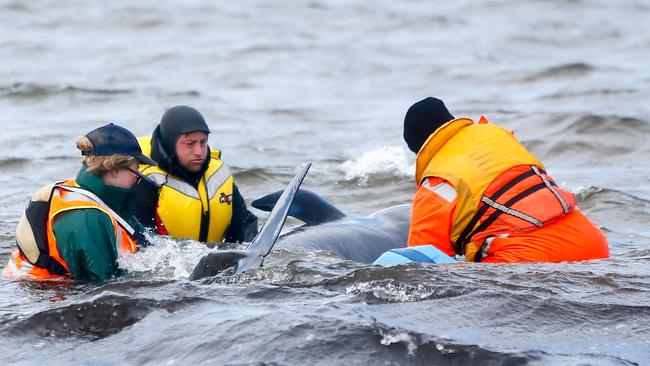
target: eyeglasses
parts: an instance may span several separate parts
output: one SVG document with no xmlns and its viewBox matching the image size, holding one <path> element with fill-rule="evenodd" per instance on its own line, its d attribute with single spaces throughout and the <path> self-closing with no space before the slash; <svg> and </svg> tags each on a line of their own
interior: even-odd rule
<svg viewBox="0 0 650 366">
<path fill-rule="evenodd" d="M 143 179 L 145 179 L 147 178 L 138 171 L 130 168 L 131 167 L 128 167 L 124 168 L 130 171 L 136 176 L 136 180 L 135 184 L 139 184 Z"/>
</svg>

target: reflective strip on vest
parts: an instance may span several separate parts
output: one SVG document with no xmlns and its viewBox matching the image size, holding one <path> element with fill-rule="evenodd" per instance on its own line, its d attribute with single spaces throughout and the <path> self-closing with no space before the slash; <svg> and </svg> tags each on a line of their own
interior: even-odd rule
<svg viewBox="0 0 650 366">
<path fill-rule="evenodd" d="M 191 185 L 182 180 L 180 180 L 168 175 L 166 176 L 166 180 L 163 184 L 166 186 L 179 192 L 186 196 L 200 200 L 200 197 L 197 190 Z M 154 175 L 159 175 L 158 173 Z M 155 174 L 150 174 L 153 175 Z"/>
<path fill-rule="evenodd" d="M 513 209 L 495 202 L 491 200 L 487 197 L 483 195 L 482 201 L 491 207 L 501 211 L 507 214 L 514 216 L 531 223 L 538 227 L 542 227 L 543 223 L 536 219 L 519 211 Z"/>
<path fill-rule="evenodd" d="M 142 174 L 149 178 L 159 187 L 163 185 L 167 182 L 167 175 L 159 173 L 146 173 L 146 169 L 141 171 Z"/>
<path fill-rule="evenodd" d="M 481 246 L 479 254 L 476 255 L 481 257 L 479 259 L 479 260 L 484 258 L 487 257 L 487 252 L 489 249 L 495 237 L 488 237 Z"/>
<path fill-rule="evenodd" d="M 452 203 L 456 199 L 457 195 L 456 190 L 452 186 L 445 182 L 441 182 L 435 186 L 431 186 L 427 177 L 423 180 L 422 185 L 423 186 L 436 194 L 447 201 Z"/>
<path fill-rule="evenodd" d="M 125 220 L 116 213 L 106 204 L 98 197 L 93 193 L 84 189 L 75 187 L 60 185 L 55 185 L 55 187 L 68 191 L 73 193 L 66 195 L 62 195 L 61 198 L 65 201 L 71 201 L 80 200 L 79 198 L 83 198 L 81 200 L 89 200 L 99 205 L 109 213 L 130 235 L 134 235 L 135 231 Z M 119 241 L 118 239 L 116 243 L 121 243 L 121 236 Z"/>
<path fill-rule="evenodd" d="M 220 187 L 229 179 L 231 175 L 229 170 L 224 164 L 207 180 L 207 191 L 209 194 L 208 199 L 211 200 L 215 196 L 217 192 L 219 187 Z"/>
<path fill-rule="evenodd" d="M 155 172 L 154 173 L 144 174 L 148 177 L 158 186 L 166 185 L 171 188 L 176 190 L 185 195 L 197 199 L 201 199 L 196 189 L 185 181 L 177 179 L 171 176 Z M 223 185 L 231 175 L 228 168 L 223 164 L 207 181 L 207 190 L 210 194 L 208 198 L 212 199 L 216 193 L 219 187 Z"/>
<path fill-rule="evenodd" d="M 555 196 L 558 200 L 562 206 L 563 210 L 565 214 L 569 212 L 569 209 L 567 204 L 560 194 L 551 184 L 546 177 L 542 175 L 537 167 L 533 166 L 532 165 L 532 170 L 540 177 L 546 186 Z"/>
<path fill-rule="evenodd" d="M 182 180 L 176 178 L 167 174 L 156 172 L 147 173 L 150 167 L 141 171 L 142 174 L 151 179 L 159 188 L 164 185 L 181 193 L 184 195 L 200 200 L 200 196 L 194 187 L 186 182 Z"/>
</svg>

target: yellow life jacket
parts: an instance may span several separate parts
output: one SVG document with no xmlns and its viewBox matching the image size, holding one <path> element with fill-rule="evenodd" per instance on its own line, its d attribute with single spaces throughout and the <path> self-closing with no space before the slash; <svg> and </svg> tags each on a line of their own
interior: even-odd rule
<svg viewBox="0 0 650 366">
<path fill-rule="evenodd" d="M 54 222 L 59 214 L 68 211 L 78 209 L 97 209 L 108 215 L 115 229 L 116 244 L 118 251 L 136 253 L 137 247 L 133 235 L 135 231 L 129 224 L 93 193 L 79 187 L 74 180 L 71 179 L 43 187 L 33 195 L 16 229 L 16 242 L 20 251 L 13 254 L 4 274 L 14 278 L 27 277 L 42 279 L 57 277 L 69 273 L 68 265 L 60 255 L 57 243 L 57 239 L 53 231 Z"/>
<path fill-rule="evenodd" d="M 220 151 L 211 149 L 210 160 L 207 169 L 196 188 L 179 177 L 174 176 L 157 166 L 141 165 L 139 170 L 159 187 L 158 202 L 155 212 L 165 228 L 157 227 L 158 233 L 165 233 L 176 238 L 189 238 L 204 242 L 216 242 L 221 241 L 231 221 L 233 213 L 232 204 L 232 198 L 234 187 L 234 179 L 220 157 Z M 151 138 L 138 138 L 143 154 L 151 158 Z"/>
<path fill-rule="evenodd" d="M 526 230 L 540 226 L 572 210 L 575 206 L 574 196 L 556 187 L 554 182 L 548 177 L 541 162 L 535 157 L 507 129 L 488 123 L 483 117 L 477 125 L 472 120 L 462 118 L 453 120 L 440 127 L 427 140 L 416 157 L 416 182 L 419 186 L 426 177 L 440 177 L 451 183 L 457 190 L 457 198 L 450 238 L 458 255 L 466 255 L 466 261 L 478 260 L 477 255 L 486 236 L 477 233 L 496 228 L 492 233 L 499 230 Z M 525 173 L 510 177 L 509 172 L 525 168 Z M 520 201 L 519 206 L 514 209 L 510 206 Z M 497 219 L 501 213 L 506 213 L 505 218 Z M 471 240 L 474 234 L 482 240 Z M 554 202 L 550 201 L 549 197 L 553 197 Z"/>
</svg>

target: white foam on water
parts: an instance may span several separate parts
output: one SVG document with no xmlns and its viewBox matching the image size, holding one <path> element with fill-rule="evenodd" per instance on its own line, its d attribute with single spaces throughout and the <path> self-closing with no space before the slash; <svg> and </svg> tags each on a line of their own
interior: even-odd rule
<svg viewBox="0 0 650 366">
<path fill-rule="evenodd" d="M 372 294 L 375 298 L 391 302 L 406 302 L 421 301 L 429 298 L 436 293 L 436 288 L 429 288 L 423 284 L 407 285 L 392 281 L 372 281 L 368 282 L 356 283 L 350 286 L 346 287 L 345 291 L 349 294 Z"/>
<path fill-rule="evenodd" d="M 395 343 L 404 343 L 407 347 L 408 352 L 409 356 L 413 356 L 417 348 L 417 345 L 409 334 L 404 332 L 400 332 L 393 334 L 385 334 L 381 332 L 382 338 L 379 343 L 385 346 L 388 346 Z"/>
<path fill-rule="evenodd" d="M 581 185 L 572 189 L 571 192 L 572 193 L 576 195 L 585 195 L 585 196 L 593 193 L 597 193 L 603 190 L 599 187 L 589 186 L 585 186 Z"/>
<path fill-rule="evenodd" d="M 202 243 L 191 240 L 175 240 L 169 237 L 163 236 L 150 236 L 146 238 L 153 244 L 140 250 L 134 254 L 127 253 L 120 255 L 118 262 L 119 266 L 130 274 L 135 275 L 142 274 L 148 277 L 152 275 L 168 278 L 178 279 L 189 277 L 195 266 L 199 262 L 200 258 L 212 250 Z"/>
<path fill-rule="evenodd" d="M 391 177 L 410 177 L 414 174 L 415 166 L 409 163 L 404 148 L 399 146 L 385 146 L 366 151 L 358 158 L 346 161 L 339 166 L 339 170 L 345 174 L 345 180 L 358 180 L 360 185 L 365 185 L 370 177 L 376 176 Z"/>
</svg>

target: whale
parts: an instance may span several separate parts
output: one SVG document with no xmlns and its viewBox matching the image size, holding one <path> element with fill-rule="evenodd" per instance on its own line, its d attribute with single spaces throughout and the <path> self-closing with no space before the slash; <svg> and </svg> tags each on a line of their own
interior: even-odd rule
<svg viewBox="0 0 650 366">
<path fill-rule="evenodd" d="M 252 202 L 252 206 L 263 211 L 271 211 L 268 218 L 255 238 L 245 250 L 216 250 L 202 257 L 190 276 L 190 281 L 217 275 L 233 267 L 235 275 L 252 268 L 259 268 L 276 244 L 285 249 L 296 251 L 325 251 L 332 252 L 342 259 L 365 263 L 372 263 L 384 254 L 393 250 L 407 250 L 406 245 L 408 237 L 411 206 L 407 204 L 390 207 L 365 217 L 348 216 L 318 194 L 299 188 L 311 165 L 309 162 L 296 175 L 283 191 L 274 192 Z M 305 224 L 280 233 L 288 215 L 304 222 Z"/>
<path fill-rule="evenodd" d="M 305 224 L 288 230 L 279 236 L 276 247 L 292 251 L 325 251 L 332 252 L 342 259 L 363 263 L 372 263 L 385 252 L 394 249 L 406 247 L 408 236 L 411 212 L 411 204 L 398 205 L 383 209 L 365 217 L 348 216 L 315 192 L 300 188 L 294 198 L 288 214 Z M 271 211 L 283 191 L 277 191 L 255 200 L 250 204 L 255 208 L 264 211 Z"/>
</svg>

